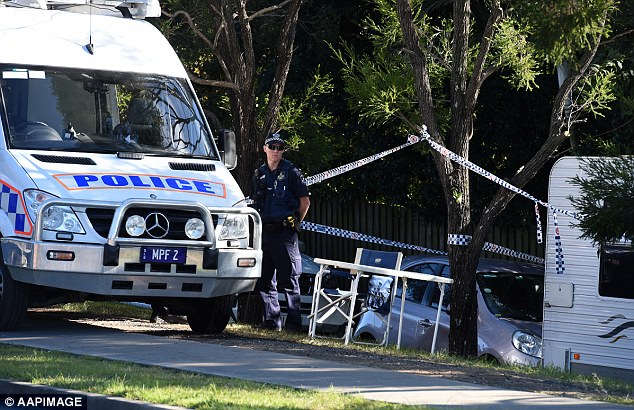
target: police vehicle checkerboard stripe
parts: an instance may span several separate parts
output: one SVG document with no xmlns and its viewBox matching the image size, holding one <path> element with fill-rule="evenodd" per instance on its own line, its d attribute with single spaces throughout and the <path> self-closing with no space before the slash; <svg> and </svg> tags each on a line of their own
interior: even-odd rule
<svg viewBox="0 0 634 410">
<path fill-rule="evenodd" d="M 26 215 L 26 211 L 24 205 L 20 192 L 4 181 L 0 180 L 0 208 L 5 211 L 14 229 L 14 232 L 18 234 L 31 234 L 31 224 Z"/>
</svg>

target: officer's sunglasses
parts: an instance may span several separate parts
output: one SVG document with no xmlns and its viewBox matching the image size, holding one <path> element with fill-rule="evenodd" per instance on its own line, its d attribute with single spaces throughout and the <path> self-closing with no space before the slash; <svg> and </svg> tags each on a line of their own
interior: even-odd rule
<svg viewBox="0 0 634 410">
<path fill-rule="evenodd" d="M 267 145 L 270 150 L 277 151 L 283 151 L 285 150 L 285 146 L 281 145 L 267 144 Z"/>
</svg>

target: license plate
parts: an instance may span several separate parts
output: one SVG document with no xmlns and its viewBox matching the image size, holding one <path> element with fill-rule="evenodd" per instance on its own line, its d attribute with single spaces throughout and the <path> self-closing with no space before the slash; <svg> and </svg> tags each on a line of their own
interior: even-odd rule
<svg viewBox="0 0 634 410">
<path fill-rule="evenodd" d="M 140 256 L 140 261 L 143 263 L 169 263 L 184 264 L 186 261 L 187 248 L 178 247 L 172 248 L 162 247 L 147 246 L 141 247 Z"/>
</svg>

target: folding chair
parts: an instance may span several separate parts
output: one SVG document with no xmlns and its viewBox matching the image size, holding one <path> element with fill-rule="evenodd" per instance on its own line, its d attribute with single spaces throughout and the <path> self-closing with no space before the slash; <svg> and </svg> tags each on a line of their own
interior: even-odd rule
<svg viewBox="0 0 634 410">
<path fill-rule="evenodd" d="M 312 337 L 328 337 L 315 334 L 318 326 L 323 331 L 330 329 L 335 330 L 348 325 L 353 297 L 356 293 L 356 283 L 355 276 L 347 272 L 335 269 L 328 269 L 328 266 L 322 265 L 315 278 L 312 302 L 311 307 L 311 313 L 308 317 L 309 321 L 309 335 Z M 336 282 L 337 287 L 327 287 L 333 283 L 325 283 L 329 278 L 331 282 Z M 348 285 L 349 289 L 343 289 L 338 286 L 344 282 Z M 346 339 L 345 332 L 341 339 Z"/>
<path fill-rule="evenodd" d="M 357 304 L 359 284 L 362 277 L 369 277 L 361 270 L 351 269 L 349 273 L 328 269 L 327 265 L 322 265 L 320 270 L 316 276 L 309 326 L 309 333 L 311 337 L 325 337 L 316 335 L 316 326 L 332 321 L 333 317 L 342 324 L 346 324 L 346 328 L 342 338 L 346 344 L 350 341 L 354 319 L 367 310 L 375 306 L 385 308 L 386 303 L 391 308 L 394 298 L 397 279 L 390 277 L 380 276 L 389 281 L 389 287 L 395 288 L 387 293 L 384 289 L 377 288 L 368 293 L 371 299 L 367 298 L 360 312 L 355 314 Z M 358 247 L 354 265 L 361 265 L 394 269 L 399 269 L 403 255 L 399 252 L 387 252 L 370 250 Z M 335 289 L 324 287 L 324 276 L 334 274 L 347 281 L 350 285 L 350 289 L 342 289 L 338 287 Z"/>
</svg>

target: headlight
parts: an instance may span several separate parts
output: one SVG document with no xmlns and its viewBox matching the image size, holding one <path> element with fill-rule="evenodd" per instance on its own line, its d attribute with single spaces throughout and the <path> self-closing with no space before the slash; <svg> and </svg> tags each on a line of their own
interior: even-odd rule
<svg viewBox="0 0 634 410">
<path fill-rule="evenodd" d="M 522 331 L 515 331 L 512 337 L 512 342 L 514 347 L 521 352 L 534 357 L 541 358 L 542 356 L 542 342 L 541 338 L 529 333 Z"/>
<path fill-rule="evenodd" d="M 237 239 L 244 238 L 248 237 L 248 225 L 247 216 L 242 215 L 227 216 L 220 231 L 219 240 Z"/>
<path fill-rule="evenodd" d="M 70 207 L 64 206 L 50 206 L 42 215 L 43 218 L 42 223 L 43 228 L 47 230 L 59 231 L 77 233 L 86 233 L 74 212 Z M 56 197 L 43 191 L 33 190 L 24 190 L 25 203 L 31 220 L 35 223 L 36 219 L 37 211 L 45 200 Z"/>
</svg>

